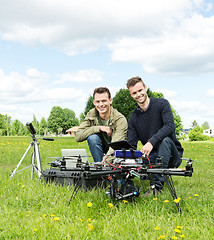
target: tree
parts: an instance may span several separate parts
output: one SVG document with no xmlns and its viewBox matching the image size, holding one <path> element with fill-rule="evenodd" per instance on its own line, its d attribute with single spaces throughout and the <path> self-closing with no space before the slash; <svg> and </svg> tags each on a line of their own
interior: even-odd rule
<svg viewBox="0 0 214 240">
<path fill-rule="evenodd" d="M 43 117 L 40 122 L 39 127 L 39 134 L 42 135 L 47 135 L 48 131 L 48 124 L 44 117 Z"/>
<path fill-rule="evenodd" d="M 136 101 L 130 96 L 129 91 L 128 89 L 120 89 L 116 94 L 114 98 L 113 99 L 112 106 L 115 108 L 127 118 L 125 119 L 129 119 L 130 114 L 131 114 L 136 107 L 137 105 Z"/>
<path fill-rule="evenodd" d="M 36 132 L 36 133 L 40 134 L 39 131 L 40 133 L 39 125 L 39 121 L 37 120 L 35 115 L 33 115 L 33 119 L 32 123 L 34 128 Z"/>
<path fill-rule="evenodd" d="M 63 114 L 64 112 L 63 118 L 64 116 L 63 123 L 63 132 L 65 133 L 67 129 L 71 128 L 71 127 L 79 125 L 79 120 L 77 119 L 74 111 L 67 108 L 66 108 L 64 109 L 63 110 Z"/>
<path fill-rule="evenodd" d="M 210 128 L 209 123 L 208 122 L 204 122 L 202 125 L 202 129 L 205 130 Z"/>
<path fill-rule="evenodd" d="M 0 135 L 4 136 L 5 134 L 6 136 L 6 131 L 5 116 L 1 114 L 0 115 Z"/>
<path fill-rule="evenodd" d="M 85 113 L 81 113 L 79 117 L 80 124 L 84 119 L 85 117 L 84 114 Z"/>
<path fill-rule="evenodd" d="M 88 98 L 84 112 L 84 118 L 86 116 L 89 111 L 93 108 L 94 108 L 93 99 L 92 95 L 91 97 L 90 95 L 89 98 Z"/>
<path fill-rule="evenodd" d="M 48 118 L 48 129 L 53 132 L 57 134 L 58 134 L 59 131 L 63 133 L 65 133 L 67 129 L 77 125 L 79 125 L 79 121 L 76 117 L 74 111 L 71 110 L 67 108 L 66 109 L 62 109 L 62 108 L 58 106 L 54 106 L 51 111 L 50 115 Z"/>
<path fill-rule="evenodd" d="M 197 126 L 198 126 L 198 124 L 196 120 L 195 119 L 192 123 L 192 128 L 193 128 Z"/>
<path fill-rule="evenodd" d="M 11 130 L 11 134 L 14 136 L 21 136 L 26 134 L 26 129 L 22 123 L 18 120 L 16 118 L 12 124 Z"/>
<path fill-rule="evenodd" d="M 4 118 L 5 120 L 6 128 L 7 136 L 9 136 L 11 127 L 11 117 L 6 114 Z"/>
<path fill-rule="evenodd" d="M 176 128 L 175 133 L 178 137 L 180 133 L 182 131 L 183 127 L 182 123 L 181 118 L 177 113 L 172 107 L 171 105 L 171 107 L 173 114 L 175 125 Z"/>
<path fill-rule="evenodd" d="M 63 121 L 64 117 L 63 114 L 64 116 L 63 110 L 62 108 L 58 106 L 54 106 L 51 111 L 47 121 L 48 121 L 48 127 L 50 131 L 57 134 L 58 130 L 58 128 L 63 126 Z"/>
<path fill-rule="evenodd" d="M 188 135 L 191 142 L 192 141 L 201 141 L 208 140 L 209 138 L 208 136 L 204 135 L 203 134 L 203 130 L 204 129 L 200 128 L 201 127 L 197 125 L 197 126 L 192 129 L 189 133 Z"/>
</svg>

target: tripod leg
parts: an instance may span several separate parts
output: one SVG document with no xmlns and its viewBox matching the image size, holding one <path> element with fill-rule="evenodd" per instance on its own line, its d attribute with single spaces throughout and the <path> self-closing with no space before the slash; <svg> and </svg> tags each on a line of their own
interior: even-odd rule
<svg viewBox="0 0 214 240">
<path fill-rule="evenodd" d="M 31 181 L 33 178 L 35 166 L 35 145 L 33 142 L 33 151 L 32 156 L 31 169 Z"/>
<path fill-rule="evenodd" d="M 169 175 L 164 175 L 165 182 L 170 192 L 173 199 L 173 200 L 177 199 L 177 196 L 173 181 L 171 176 Z M 175 201 L 176 206 L 179 212 L 182 213 L 179 202 L 176 203 Z"/>
<path fill-rule="evenodd" d="M 40 179 L 41 179 L 42 175 L 42 164 L 40 156 L 39 148 L 38 144 L 40 144 L 36 142 L 35 145 L 35 150 L 37 162 L 37 174 Z"/>
<path fill-rule="evenodd" d="M 27 154 L 30 149 L 32 145 L 32 144 L 31 142 L 24 154 L 21 159 L 12 173 L 10 177 L 10 179 L 13 177 L 21 164 L 23 160 Z"/>
</svg>

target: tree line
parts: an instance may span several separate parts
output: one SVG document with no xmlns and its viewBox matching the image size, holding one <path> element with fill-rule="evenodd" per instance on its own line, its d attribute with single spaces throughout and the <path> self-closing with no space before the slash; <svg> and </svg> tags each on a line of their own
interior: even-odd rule
<svg viewBox="0 0 214 240">
<path fill-rule="evenodd" d="M 79 120 L 76 116 L 74 111 L 67 108 L 63 109 L 62 108 L 58 106 L 54 106 L 51 111 L 49 116 L 47 120 L 43 117 L 40 122 L 37 120 L 35 115 L 33 115 L 33 119 L 31 122 L 33 125 L 38 135 L 44 135 L 53 134 L 57 135 L 66 133 L 66 130 L 73 126 L 79 125 Z M 13 121 L 11 119 L 8 115 L 4 115 L 0 114 L 0 136 L 23 136 L 30 135 L 30 133 L 26 125 L 25 125 L 17 119 Z"/>
<path fill-rule="evenodd" d="M 85 117 L 89 110 L 94 107 L 93 102 L 93 97 L 89 96 L 88 100 L 85 107 L 84 112 L 80 114 L 79 119 L 73 110 L 67 108 L 63 109 L 59 106 L 55 106 L 53 107 L 47 120 L 43 117 L 40 122 L 37 120 L 35 115 L 33 115 L 33 120 L 31 121 L 38 135 L 44 135 L 53 134 L 57 135 L 61 134 L 65 134 L 68 129 L 74 126 L 78 126 Z M 30 134 L 26 126 L 17 119 L 12 121 L 10 116 L 6 115 L 2 115 L 0 112 L 0 136 L 21 136 L 30 135 Z M 128 119 L 133 110 L 136 108 L 136 103 L 134 99 L 130 95 L 128 89 L 120 89 L 116 94 L 113 99 L 112 106 L 120 112 Z M 175 122 L 176 130 L 176 135 L 180 135 L 179 134 L 183 128 L 181 119 L 178 113 L 177 113 L 171 106 Z M 149 89 L 148 89 L 147 93 L 149 97 L 158 98 L 164 98 L 163 93 L 153 92 Z"/>
</svg>

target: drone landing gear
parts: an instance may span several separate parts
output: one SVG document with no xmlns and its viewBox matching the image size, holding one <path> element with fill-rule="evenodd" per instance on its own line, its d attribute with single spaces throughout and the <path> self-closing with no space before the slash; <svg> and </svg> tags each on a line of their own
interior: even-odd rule
<svg viewBox="0 0 214 240">
<path fill-rule="evenodd" d="M 77 193 L 81 187 L 82 183 L 82 178 L 80 177 L 76 183 L 74 187 L 74 190 L 73 191 L 68 205 L 70 205 L 71 202 L 75 197 Z"/>
<path fill-rule="evenodd" d="M 178 199 L 177 198 L 177 196 L 173 181 L 171 175 L 164 175 L 164 179 L 166 184 L 173 199 L 174 200 Z M 177 202 L 175 201 L 176 206 L 180 214 L 181 213 L 182 213 L 179 202 L 178 200 Z"/>
</svg>

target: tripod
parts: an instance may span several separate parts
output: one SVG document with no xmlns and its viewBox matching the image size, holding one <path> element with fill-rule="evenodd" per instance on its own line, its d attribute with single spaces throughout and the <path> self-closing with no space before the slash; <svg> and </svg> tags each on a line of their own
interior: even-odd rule
<svg viewBox="0 0 214 240">
<path fill-rule="evenodd" d="M 15 169 L 12 173 L 10 177 L 10 179 L 14 176 L 16 172 L 19 172 L 27 168 L 31 167 L 31 179 L 33 179 L 34 171 L 36 172 L 40 180 L 42 176 L 42 165 L 40 156 L 39 147 L 39 142 L 38 144 L 37 139 L 35 135 L 36 134 L 32 134 L 32 141 L 25 152 L 21 159 L 17 165 Z M 19 167 L 27 154 L 31 147 L 33 148 L 32 158 L 31 165 L 20 170 L 18 170 Z M 37 165 L 36 166 L 35 160 L 37 161 Z"/>
</svg>

